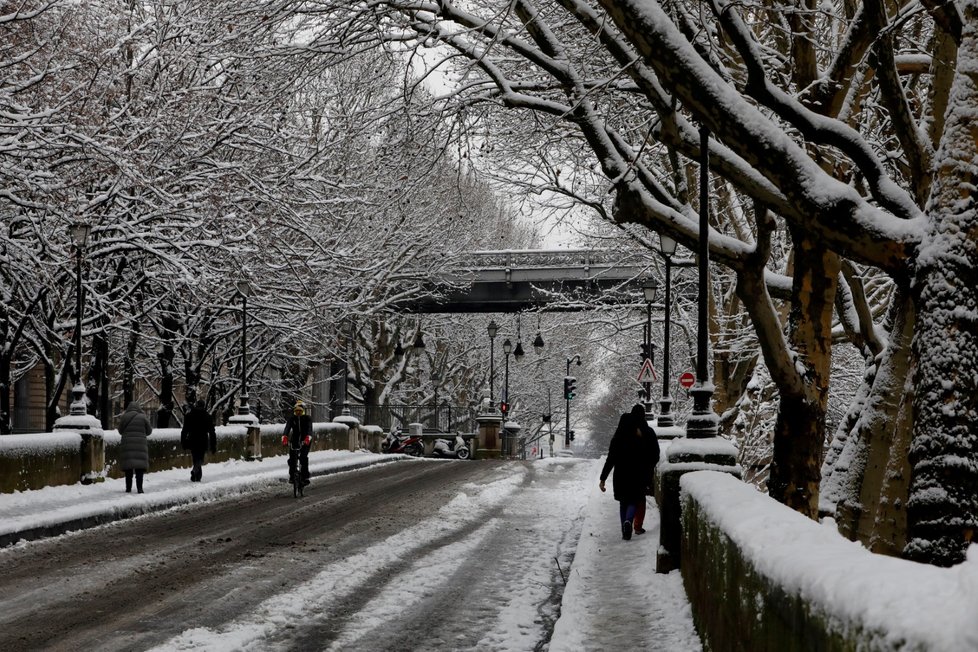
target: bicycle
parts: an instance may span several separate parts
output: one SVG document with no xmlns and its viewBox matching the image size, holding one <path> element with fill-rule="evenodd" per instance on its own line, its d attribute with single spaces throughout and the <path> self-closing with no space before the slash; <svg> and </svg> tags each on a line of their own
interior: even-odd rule
<svg viewBox="0 0 978 652">
<path fill-rule="evenodd" d="M 296 437 L 290 438 L 283 435 L 282 442 L 289 447 L 289 460 L 292 461 L 294 456 L 295 464 L 294 472 L 290 463 L 290 480 L 293 487 L 293 494 L 295 498 L 302 497 L 305 484 L 301 471 L 300 456 L 303 443 Z"/>
</svg>

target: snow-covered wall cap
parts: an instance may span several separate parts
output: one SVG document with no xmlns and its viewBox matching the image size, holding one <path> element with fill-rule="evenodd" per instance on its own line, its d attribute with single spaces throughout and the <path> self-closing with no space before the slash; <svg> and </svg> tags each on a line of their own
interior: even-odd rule
<svg viewBox="0 0 978 652">
<path fill-rule="evenodd" d="M 101 435 L 103 431 L 100 420 L 94 416 L 86 413 L 80 414 L 71 414 L 60 417 L 56 420 L 53 426 L 53 430 L 58 432 L 68 430 L 75 430 L 79 432 L 84 432 Z"/>
<path fill-rule="evenodd" d="M 0 456 L 11 457 L 45 454 L 58 450 L 72 451 L 77 453 L 80 447 L 81 435 L 73 431 L 51 433 L 13 434 L 0 437 Z"/>
<path fill-rule="evenodd" d="M 345 434 L 349 432 L 350 427 L 346 424 L 329 422 L 313 422 L 312 427 L 313 434 L 327 434 L 331 433 L 338 434 Z M 262 435 L 274 435 L 279 436 L 284 433 L 285 423 L 278 423 L 276 424 L 262 424 L 261 429 Z"/>
<path fill-rule="evenodd" d="M 367 434 L 378 434 L 382 435 L 385 431 L 381 426 L 373 425 L 360 425 L 359 428 L 361 431 Z"/>
<path fill-rule="evenodd" d="M 260 425 L 258 417 L 254 414 L 249 413 L 245 415 L 233 415 L 228 419 L 228 423 L 234 425 L 244 425 L 245 427 L 254 426 L 258 426 Z"/>
<path fill-rule="evenodd" d="M 729 538 L 756 572 L 781 588 L 789 596 L 799 596 L 841 629 L 858 628 L 873 635 L 874 645 L 866 649 L 963 651 L 978 649 L 978 545 L 970 545 L 965 562 L 950 568 L 941 568 L 872 553 L 838 534 L 834 527 L 814 522 L 728 474 L 708 471 L 684 474 L 680 481 L 683 502 L 692 497 L 698 503 L 701 514 Z"/>
<path fill-rule="evenodd" d="M 728 440 L 721 437 L 699 438 L 684 438 L 673 440 L 668 450 L 677 454 L 684 453 L 693 453 L 702 455 L 713 454 L 725 455 L 736 454 L 736 447 Z"/>
<path fill-rule="evenodd" d="M 655 432 L 657 437 L 674 439 L 679 438 L 683 438 L 685 435 L 685 428 L 681 426 L 660 426 L 656 425 L 656 422 L 649 422 L 650 426 L 652 426 Z"/>
<path fill-rule="evenodd" d="M 361 424 L 357 417 L 348 415 L 339 415 L 333 419 L 333 423 L 345 424 L 349 427 L 357 427 Z"/>
</svg>

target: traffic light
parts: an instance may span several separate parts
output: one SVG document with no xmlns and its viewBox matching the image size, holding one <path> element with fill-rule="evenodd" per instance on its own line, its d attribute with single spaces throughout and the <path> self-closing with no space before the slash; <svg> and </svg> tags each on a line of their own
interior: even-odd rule
<svg viewBox="0 0 978 652">
<path fill-rule="evenodd" d="M 642 359 L 649 359 L 650 357 L 649 345 L 645 343 L 641 343 L 641 353 Z"/>
<path fill-rule="evenodd" d="M 504 416 L 508 414 L 508 409 L 509 407 L 508 402 L 504 401 L 503 400 L 500 404 L 500 410 L 501 412 Z"/>
<path fill-rule="evenodd" d="M 574 441 L 575 437 L 575 432 L 576 431 L 573 430 L 569 431 L 569 439 L 572 443 Z"/>
<path fill-rule="evenodd" d="M 576 397 L 576 377 L 566 376 L 564 378 L 564 396 L 565 400 L 570 400 Z"/>
</svg>

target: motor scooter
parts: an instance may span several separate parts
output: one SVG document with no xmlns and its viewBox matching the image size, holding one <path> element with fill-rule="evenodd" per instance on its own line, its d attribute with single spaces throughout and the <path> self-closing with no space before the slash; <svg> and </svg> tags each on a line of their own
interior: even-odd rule
<svg viewBox="0 0 978 652">
<path fill-rule="evenodd" d="M 381 444 L 382 452 L 387 453 L 399 453 L 414 456 L 422 456 L 424 451 L 424 446 L 422 438 L 416 435 L 403 435 L 399 429 L 395 428 L 390 431 L 385 439 Z"/>
<path fill-rule="evenodd" d="M 433 447 L 432 455 L 436 457 L 452 458 L 464 460 L 469 459 L 471 455 L 471 451 L 465 440 L 460 434 L 456 434 L 454 440 L 442 438 L 435 439 Z"/>
</svg>

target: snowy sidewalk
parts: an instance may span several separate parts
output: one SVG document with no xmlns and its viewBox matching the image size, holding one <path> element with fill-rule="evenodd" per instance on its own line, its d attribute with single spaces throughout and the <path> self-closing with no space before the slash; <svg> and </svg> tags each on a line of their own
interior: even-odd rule
<svg viewBox="0 0 978 652">
<path fill-rule="evenodd" d="M 691 608 L 686 597 L 678 570 L 665 575 L 655 573 L 655 560 L 659 537 L 659 515 L 654 499 L 649 498 L 645 527 L 647 532 L 628 541 L 622 540 L 618 505 L 610 492 L 599 492 L 596 473 L 589 494 L 584 524 L 562 602 L 562 610 L 550 644 L 550 652 L 633 650 L 671 652 L 702 651 L 702 645 L 693 625 Z"/>
</svg>

